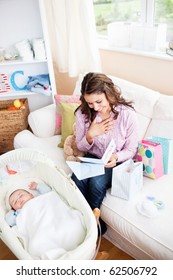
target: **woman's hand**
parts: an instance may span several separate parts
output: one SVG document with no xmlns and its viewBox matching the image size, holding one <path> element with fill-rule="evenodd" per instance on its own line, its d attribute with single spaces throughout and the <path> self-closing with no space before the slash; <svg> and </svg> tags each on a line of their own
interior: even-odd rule
<svg viewBox="0 0 173 280">
<path fill-rule="evenodd" d="M 118 160 L 118 155 L 114 153 L 113 153 L 110 159 L 106 165 L 104 166 L 107 168 L 111 168 L 116 166 L 117 158 Z"/>
<path fill-rule="evenodd" d="M 97 122 L 97 117 L 96 117 L 91 124 L 91 125 L 87 133 L 86 138 L 89 143 L 92 143 L 95 136 L 97 136 L 107 133 L 111 131 L 113 127 L 113 122 L 114 122 L 112 118 L 110 117 L 100 122 Z"/>
<path fill-rule="evenodd" d="M 28 187 L 30 188 L 28 189 L 34 190 L 38 189 L 37 188 L 38 183 L 37 183 L 33 181 L 33 182 L 30 183 Z"/>
</svg>

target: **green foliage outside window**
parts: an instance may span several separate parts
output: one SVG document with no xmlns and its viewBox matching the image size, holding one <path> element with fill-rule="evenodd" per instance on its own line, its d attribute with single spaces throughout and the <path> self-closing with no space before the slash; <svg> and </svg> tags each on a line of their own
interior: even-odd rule
<svg viewBox="0 0 173 280">
<path fill-rule="evenodd" d="M 140 4 L 140 0 L 103 0 L 93 0 L 97 31 L 99 35 L 107 35 L 107 25 L 112 22 L 116 22 L 120 21 L 127 22 L 140 22 L 141 9 Z M 155 0 L 155 14 L 154 23 L 167 23 L 168 28 L 167 35 L 169 41 L 173 39 L 173 0 Z"/>
</svg>

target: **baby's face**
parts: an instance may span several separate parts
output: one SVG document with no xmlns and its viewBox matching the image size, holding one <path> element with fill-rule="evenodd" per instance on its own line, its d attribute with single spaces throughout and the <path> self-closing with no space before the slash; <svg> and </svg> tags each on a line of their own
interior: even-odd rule
<svg viewBox="0 0 173 280">
<path fill-rule="evenodd" d="M 14 210 L 17 210 L 22 208 L 24 204 L 32 198 L 33 198 L 33 195 L 25 190 L 20 189 L 15 191 L 11 194 L 11 195 L 9 199 L 9 202 L 11 206 Z"/>
</svg>

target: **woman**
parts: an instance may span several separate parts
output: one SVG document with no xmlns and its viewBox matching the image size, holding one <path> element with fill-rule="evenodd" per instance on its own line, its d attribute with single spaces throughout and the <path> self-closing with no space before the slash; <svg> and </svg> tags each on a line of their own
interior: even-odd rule
<svg viewBox="0 0 173 280">
<path fill-rule="evenodd" d="M 112 168 L 121 163 L 135 156 L 137 150 L 138 140 L 138 131 L 137 118 L 131 102 L 124 99 L 121 95 L 120 89 L 114 84 L 110 78 L 103 74 L 99 73 L 89 73 L 84 76 L 81 86 L 81 104 L 76 111 L 76 143 L 79 150 L 86 152 L 87 157 L 101 158 L 111 140 L 114 139 L 116 146 L 116 148 L 109 161 L 105 166 L 105 174 L 82 180 L 78 180 L 76 176 L 72 173 L 72 178 L 90 205 L 96 216 L 99 216 L 100 212 L 100 207 L 106 193 L 107 189 L 111 187 L 112 173 Z M 102 228 L 104 234 L 106 229 L 104 225 Z"/>
</svg>

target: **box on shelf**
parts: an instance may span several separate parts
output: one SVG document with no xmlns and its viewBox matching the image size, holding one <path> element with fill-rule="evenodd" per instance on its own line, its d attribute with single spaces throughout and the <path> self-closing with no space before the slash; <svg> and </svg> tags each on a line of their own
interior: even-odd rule
<svg viewBox="0 0 173 280">
<path fill-rule="evenodd" d="M 19 109 L 20 110 L 11 110 L 13 111 L 6 110 L 11 106 L 13 106 L 13 101 L 15 100 L 6 100 L 0 101 L 0 154 L 7 152 L 14 149 L 13 145 L 13 141 L 16 134 L 21 131 L 28 128 L 28 116 L 29 112 L 28 99 L 21 99 L 24 105 L 24 107 Z"/>
</svg>

